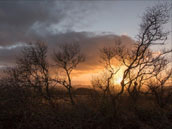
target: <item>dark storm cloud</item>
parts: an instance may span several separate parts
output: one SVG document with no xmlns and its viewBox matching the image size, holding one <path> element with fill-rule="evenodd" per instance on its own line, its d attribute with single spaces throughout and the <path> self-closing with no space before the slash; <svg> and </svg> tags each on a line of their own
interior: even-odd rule
<svg viewBox="0 0 172 129">
<path fill-rule="evenodd" d="M 130 37 L 126 36 L 120 36 L 112 34 L 104 35 L 94 35 L 94 33 L 89 33 L 83 32 L 81 33 L 74 33 L 72 34 L 73 39 L 71 38 L 69 38 L 69 43 L 73 41 L 74 42 L 78 42 L 80 44 L 82 52 L 86 55 L 86 62 L 79 66 L 80 71 L 81 70 L 93 70 L 100 66 L 100 60 L 99 56 L 100 56 L 99 50 L 104 47 L 115 47 L 115 46 L 118 42 L 120 40 L 123 47 L 127 47 L 129 46 L 131 47 L 134 42 Z M 65 37 L 67 37 L 66 35 Z"/>
<path fill-rule="evenodd" d="M 78 1 L 64 1 L 66 2 L 52 0 L 51 2 L 44 0 L 14 0 L 9 2 L 0 2 L 0 67 L 6 65 L 11 65 L 15 63 L 15 59 L 20 53 L 21 49 L 25 46 L 27 42 L 34 42 L 38 40 L 44 41 L 48 45 L 49 49 L 49 55 L 51 56 L 56 47 L 60 44 L 67 43 L 76 42 L 80 44 L 83 52 L 86 56 L 86 62 L 78 69 L 91 69 L 99 65 L 98 53 L 98 49 L 104 46 L 111 45 L 115 44 L 116 40 L 120 39 L 127 44 L 127 42 L 134 42 L 129 37 L 125 36 L 110 35 L 110 34 L 106 35 L 102 34 L 101 35 L 90 32 L 74 32 L 73 27 L 76 23 L 78 26 L 81 18 L 89 14 L 91 10 L 89 10 L 95 3 L 88 4 L 84 4 L 85 6 L 80 5 L 84 5 Z"/>
<path fill-rule="evenodd" d="M 48 38 L 59 33 L 73 31 L 73 26 L 77 24 L 78 26 L 80 23 L 80 19 L 86 15 L 90 10 L 89 9 L 92 5 L 94 3 L 88 4 L 83 4 L 86 6 L 81 6 L 82 2 L 78 1 L 66 1 L 52 0 L 51 2 L 47 0 L 14 0 L 12 1 L 0 1 L 0 45 L 3 45 L 14 44 L 17 42 L 26 42 L 36 40 L 40 40 L 43 38 Z"/>
<path fill-rule="evenodd" d="M 66 6 L 60 2 L 52 1 L 54 2 L 50 2 L 42 1 L 44 2 L 39 1 L 31 2 L 27 1 L 25 2 L 20 0 L 16 1 L 16 0 L 12 2 L 1 2 L 0 5 L 0 43 L 1 45 L 5 45 L 19 41 L 27 41 L 33 39 L 39 39 L 41 34 L 47 34 L 49 33 L 48 28 L 51 24 L 55 23 L 59 23 L 63 18 L 65 16 L 65 12 Z"/>
<path fill-rule="evenodd" d="M 121 41 L 121 45 L 124 47 L 130 47 L 130 49 L 135 41 L 131 38 L 127 36 L 122 35 L 122 36 L 111 34 L 105 34 L 107 35 L 101 34 L 97 34 L 90 32 L 67 32 L 69 33 L 60 34 L 50 38 L 48 41 L 49 49 L 49 55 L 51 55 L 52 57 L 53 51 L 57 48 L 59 44 L 70 43 L 78 43 L 80 44 L 82 53 L 85 54 L 86 58 L 86 61 L 79 66 L 78 69 L 81 70 L 89 70 L 94 69 L 98 66 L 100 66 L 99 49 L 103 48 L 104 47 L 115 47 L 115 45 L 119 42 L 117 41 Z"/>
<path fill-rule="evenodd" d="M 53 53 L 60 44 L 67 43 L 79 43 L 81 47 L 81 51 L 86 55 L 86 60 L 83 64 L 78 67 L 78 70 L 89 70 L 94 69 L 98 66 L 100 65 L 99 59 L 100 61 L 99 54 L 99 49 L 105 46 L 115 46 L 116 42 L 120 40 L 124 46 L 130 46 L 133 44 L 134 40 L 127 36 L 119 36 L 111 34 L 112 35 L 96 35 L 95 33 L 87 32 L 69 32 L 67 33 L 63 33 L 47 37 L 42 39 L 48 46 L 48 53 L 50 58 L 51 58 Z M 19 43 L 17 44 L 4 47 L 1 46 L 0 49 L 0 65 L 9 64 L 14 64 L 15 62 L 15 58 L 19 55 L 22 48 L 21 43 Z M 27 45 L 25 44 L 24 44 L 25 46 Z"/>
<path fill-rule="evenodd" d="M 67 38 L 73 37 L 73 33 L 70 33 L 75 22 L 79 23 L 78 22 L 81 17 L 82 17 L 81 13 L 87 12 L 87 7 L 83 7 L 79 6 L 81 2 L 64 1 L 66 2 L 52 0 L 51 2 L 44 0 L 19 0 L 3 1 L 1 0 L 0 3 L 0 65 L 8 64 L 13 63 L 16 56 L 23 47 L 28 42 L 34 42 L 38 40 L 45 41 L 51 47 L 49 48 L 54 48 L 54 45 L 60 41 L 65 41 L 65 36 L 69 37 Z M 53 25 L 57 26 L 61 29 L 56 28 L 54 33 Z M 77 34 L 77 37 L 80 37 L 80 34 Z M 61 22 L 66 24 L 62 24 L 61 28 Z M 62 33 L 67 32 L 64 34 Z"/>
</svg>

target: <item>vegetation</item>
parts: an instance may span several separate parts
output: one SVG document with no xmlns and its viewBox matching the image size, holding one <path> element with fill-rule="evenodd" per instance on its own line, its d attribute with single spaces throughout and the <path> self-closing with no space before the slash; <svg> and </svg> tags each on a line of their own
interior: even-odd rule
<svg viewBox="0 0 172 129">
<path fill-rule="evenodd" d="M 0 80 L 0 128 L 5 129 L 51 129 L 55 128 L 62 129 L 172 129 L 172 88 L 165 85 L 172 80 L 172 72 L 171 63 L 167 56 L 172 50 L 168 50 L 157 53 L 152 52 L 149 46 L 156 45 L 162 45 L 167 40 L 168 32 L 164 31 L 163 26 L 168 22 L 169 18 L 168 9 L 167 5 L 160 4 L 146 10 L 146 11 L 142 18 L 142 22 L 140 25 L 140 31 L 138 35 L 137 40 L 131 49 L 127 49 L 121 46 L 120 41 L 112 48 L 105 47 L 100 50 L 101 61 L 104 65 L 104 70 L 103 74 L 97 77 L 92 80 L 93 89 L 84 88 L 74 89 L 72 82 L 71 75 L 72 71 L 81 63 L 85 60 L 85 56 L 80 52 L 80 48 L 78 44 L 67 44 L 61 45 L 57 51 L 55 51 L 52 57 L 53 61 L 53 65 L 48 62 L 47 47 L 44 42 L 38 42 L 35 44 L 31 44 L 23 49 L 21 56 L 16 59 L 16 66 L 5 70 L 3 75 Z M 116 86 L 113 82 L 114 77 L 116 76 L 122 65 L 125 66 L 122 79 L 120 85 L 119 84 L 120 89 L 116 91 Z M 52 66 L 57 71 L 55 76 L 51 76 L 51 70 Z M 121 63 L 115 67 L 114 62 L 118 60 Z"/>
</svg>

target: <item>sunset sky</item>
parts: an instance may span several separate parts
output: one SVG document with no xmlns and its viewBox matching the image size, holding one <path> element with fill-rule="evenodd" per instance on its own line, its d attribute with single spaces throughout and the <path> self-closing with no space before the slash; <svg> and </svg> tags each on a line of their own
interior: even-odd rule
<svg viewBox="0 0 172 129">
<path fill-rule="evenodd" d="M 16 55 L 19 55 L 20 50 L 25 46 L 27 42 L 33 42 L 39 40 L 46 42 L 49 48 L 49 55 L 51 55 L 53 50 L 55 50 L 56 46 L 62 43 L 79 42 L 81 46 L 82 52 L 86 55 L 86 59 L 85 63 L 81 64 L 74 72 L 73 78 L 75 82 L 83 84 L 89 84 L 91 79 L 93 75 L 98 73 L 102 68 L 99 62 L 99 58 L 98 49 L 106 45 L 113 45 L 116 39 L 121 39 L 124 45 L 133 44 L 135 37 L 138 33 L 139 25 L 141 21 L 141 17 L 146 8 L 155 4 L 163 0 L 111 0 L 107 1 L 95 0 L 85 0 L 81 1 L 77 0 L 68 0 L 64 1 L 60 0 L 55 1 L 55 0 L 50 1 L 46 0 L 0 0 L 0 70 L 7 66 L 11 66 L 14 64 Z M 171 47 L 171 39 L 170 35 L 167 44 L 168 47 Z M 171 28 L 171 22 L 165 27 L 170 30 Z"/>
</svg>

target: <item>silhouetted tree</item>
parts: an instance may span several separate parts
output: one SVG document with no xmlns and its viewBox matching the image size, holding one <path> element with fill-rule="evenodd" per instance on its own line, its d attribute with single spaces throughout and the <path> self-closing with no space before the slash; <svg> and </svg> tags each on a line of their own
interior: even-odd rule
<svg viewBox="0 0 172 129">
<path fill-rule="evenodd" d="M 126 68 L 123 74 L 123 78 L 121 82 L 121 89 L 117 96 L 118 97 L 124 92 L 124 88 L 126 87 L 129 94 L 134 97 L 135 95 L 137 96 L 138 91 L 142 85 L 142 82 L 153 76 L 156 70 L 151 68 L 156 64 L 160 62 L 157 62 L 163 58 L 161 57 L 168 53 L 172 51 L 171 50 L 163 52 L 160 54 L 153 54 L 150 50 L 150 46 L 155 45 L 163 45 L 167 39 L 167 37 L 169 33 L 168 32 L 163 30 L 163 25 L 165 25 L 169 20 L 169 13 L 168 6 L 165 4 L 159 4 L 147 9 L 142 18 L 142 22 L 140 25 L 140 31 L 138 35 L 137 36 L 137 41 L 132 49 L 129 53 L 121 51 L 121 54 L 119 54 L 122 59 L 123 63 L 126 67 Z"/>
<path fill-rule="evenodd" d="M 104 69 L 105 68 L 103 73 L 101 73 L 103 74 L 98 76 L 100 77 L 97 77 L 92 80 L 92 84 L 94 88 L 98 88 L 102 90 L 103 91 L 103 95 L 104 97 L 108 95 L 112 97 L 112 95 L 111 90 L 114 85 L 114 75 L 118 72 L 120 68 L 114 68 L 113 64 L 115 63 L 114 60 L 114 59 L 117 55 L 117 54 L 113 47 L 105 47 L 101 49 L 100 50 L 100 55 L 101 61 L 104 65 Z"/>
<path fill-rule="evenodd" d="M 21 56 L 17 58 L 17 62 L 16 66 L 7 70 L 14 85 L 18 85 L 22 87 L 28 87 L 33 89 L 40 92 L 39 93 L 39 94 L 44 96 L 46 99 L 50 100 L 49 86 L 50 84 L 49 65 L 47 59 L 47 46 L 42 42 L 38 42 L 34 44 L 29 44 L 25 47 L 23 49 L 21 53 Z M 45 89 L 46 94 L 45 96 L 43 92 Z"/>
<path fill-rule="evenodd" d="M 155 98 L 156 103 L 162 108 L 166 106 L 168 103 L 172 95 L 172 91 L 171 87 L 168 87 L 168 83 L 170 83 L 170 78 L 172 75 L 172 70 L 171 65 L 170 67 L 168 63 L 166 63 L 162 62 L 161 66 L 160 65 L 156 72 L 154 77 L 155 78 L 153 78 L 149 81 L 147 83 L 148 88 L 148 92 L 146 93 L 153 95 Z M 161 67 L 163 68 L 159 68 Z"/>
<path fill-rule="evenodd" d="M 63 85 L 67 90 L 72 104 L 75 104 L 72 93 L 71 88 L 72 90 L 72 86 L 71 75 L 72 71 L 77 67 L 77 65 L 85 60 L 85 58 L 83 54 L 81 54 L 80 49 L 80 48 L 79 44 L 73 43 L 69 44 L 64 44 L 60 46 L 59 47 L 58 51 L 54 52 L 53 57 L 54 60 L 56 64 L 57 68 L 62 68 L 60 69 L 64 70 L 65 75 L 63 76 L 66 76 L 62 79 L 59 78 L 55 79 L 55 83 L 56 82 L 59 84 Z"/>
</svg>

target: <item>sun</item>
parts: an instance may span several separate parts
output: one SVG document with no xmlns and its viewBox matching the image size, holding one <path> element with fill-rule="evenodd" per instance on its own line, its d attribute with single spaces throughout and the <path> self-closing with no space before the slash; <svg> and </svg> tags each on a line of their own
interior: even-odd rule
<svg viewBox="0 0 172 129">
<path fill-rule="evenodd" d="M 118 73 L 114 78 L 113 80 L 114 84 L 120 85 L 123 78 L 122 74 L 123 75 L 124 74 Z"/>
<path fill-rule="evenodd" d="M 120 85 L 121 81 L 122 81 L 122 77 L 120 77 L 114 80 L 115 83 Z"/>
<path fill-rule="evenodd" d="M 123 75 L 125 68 L 124 66 L 121 66 L 120 70 L 114 75 L 113 83 L 119 85 L 120 85 L 123 78 Z"/>
</svg>

